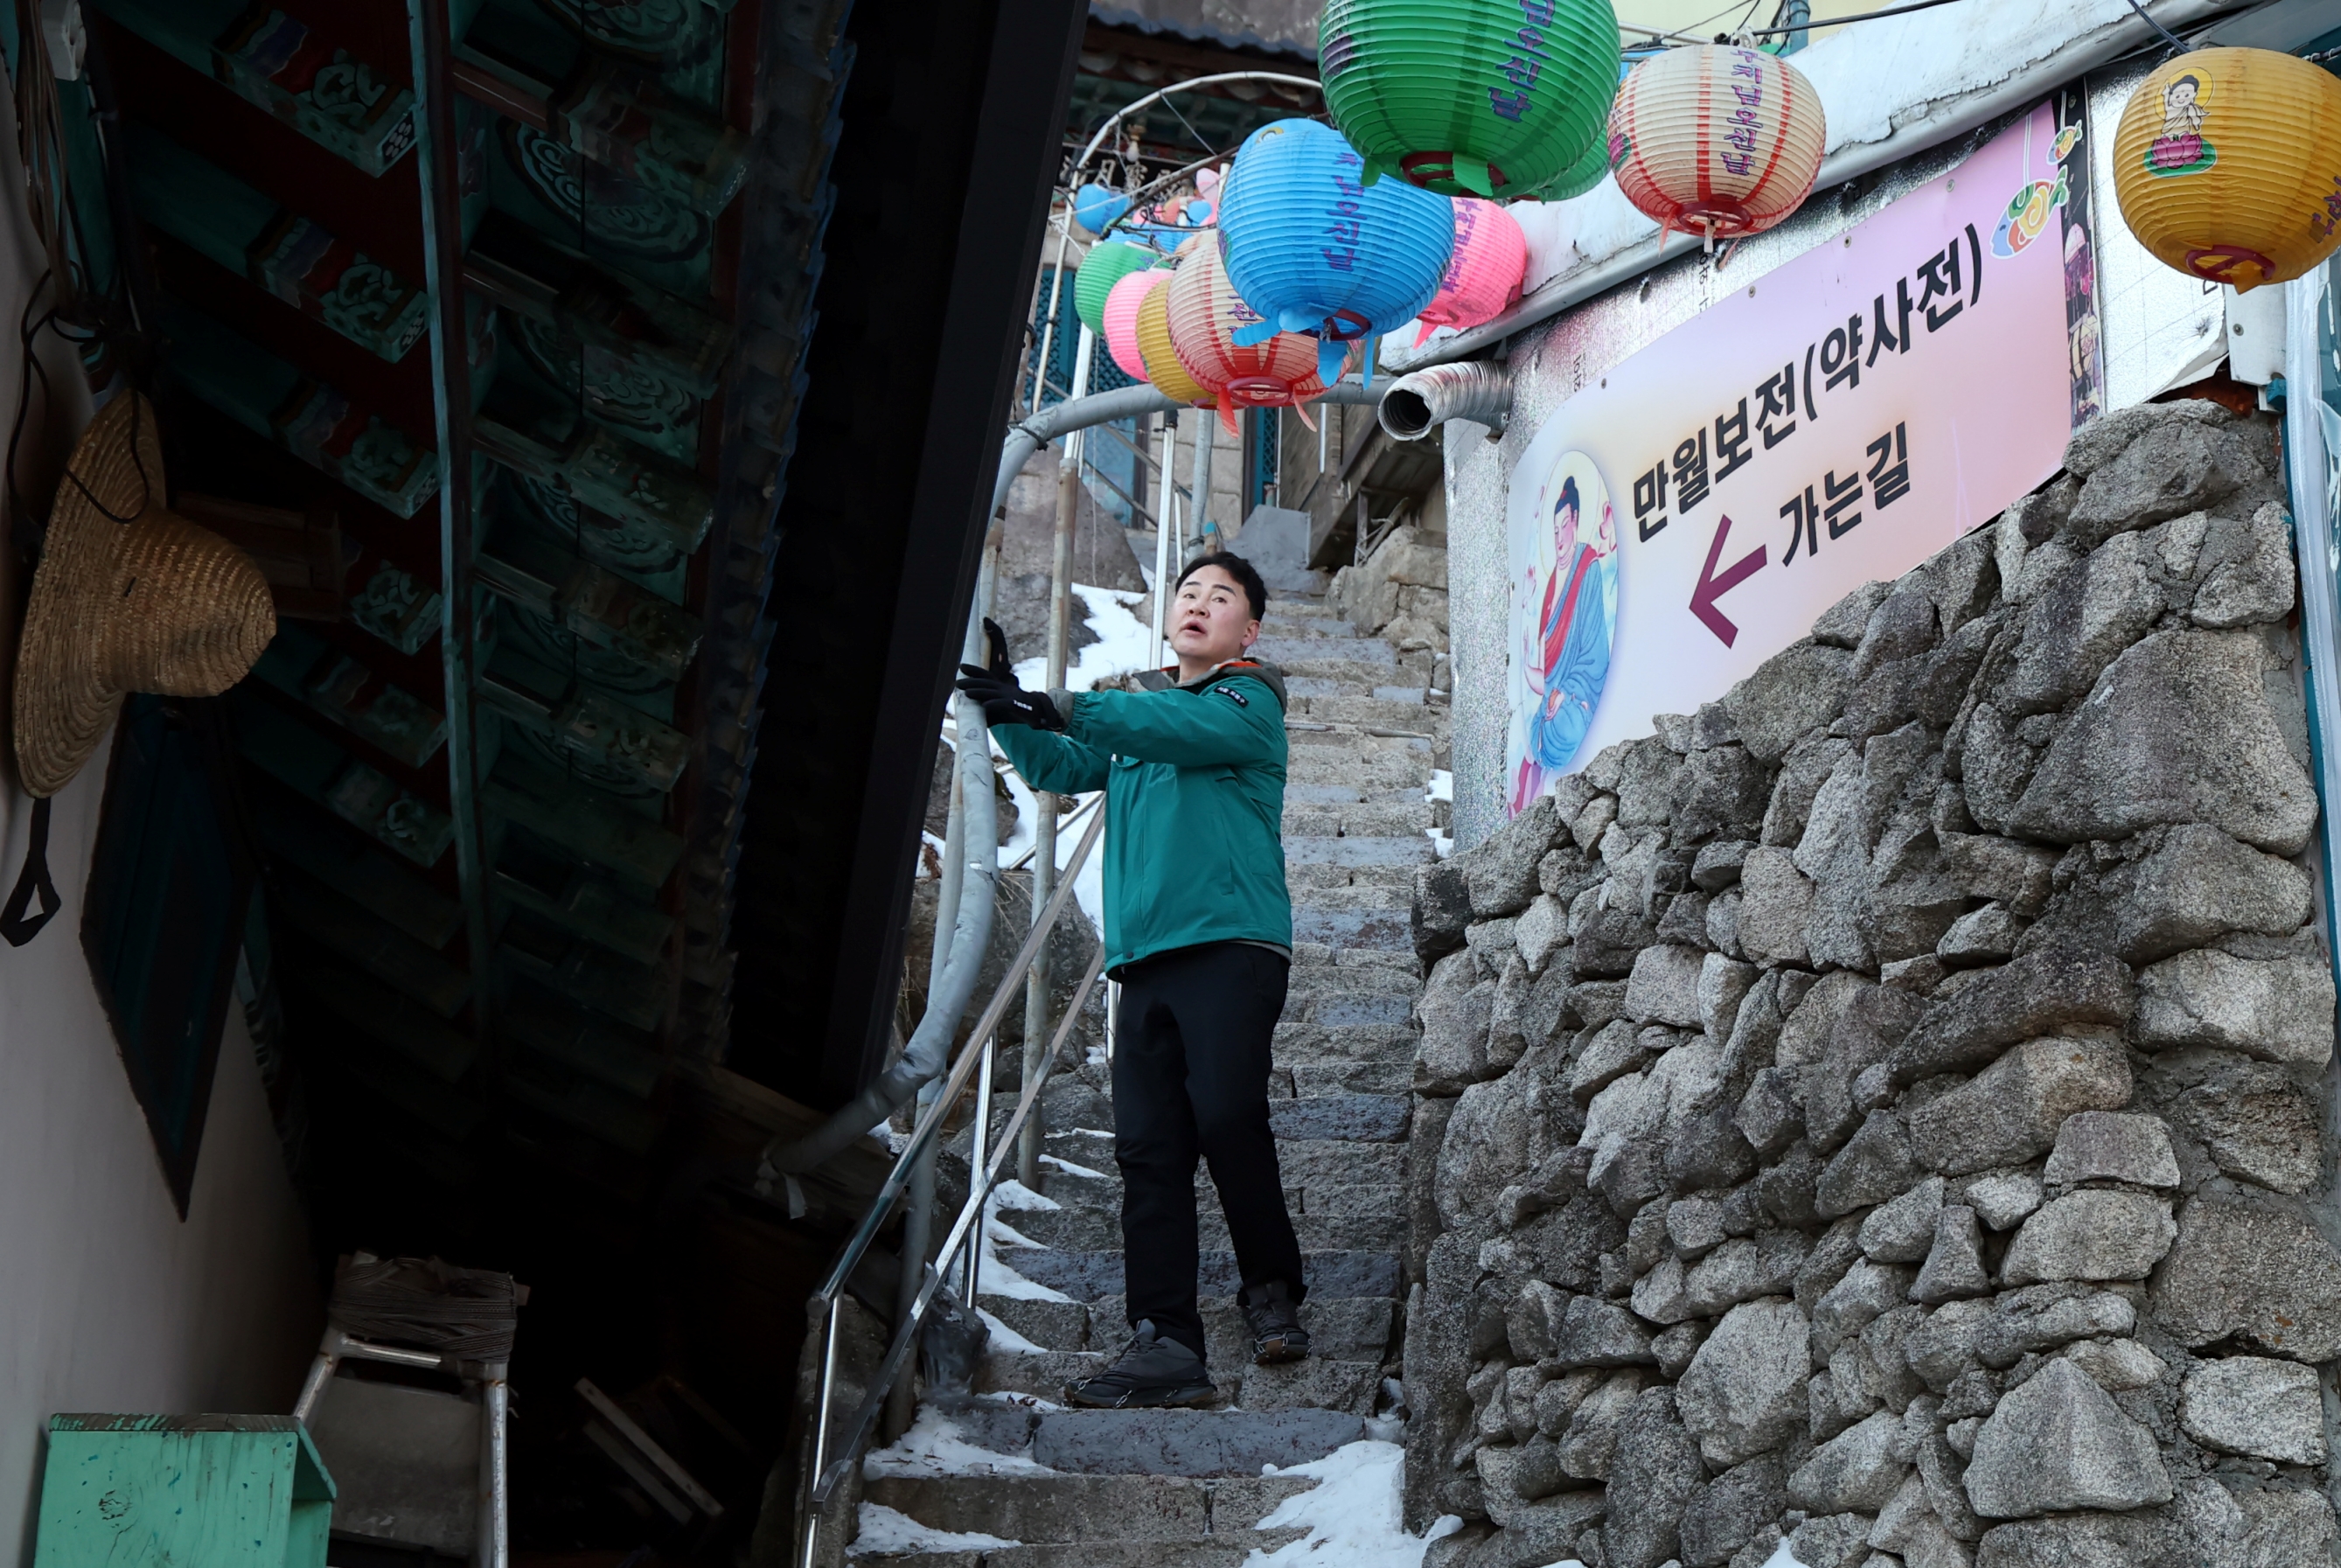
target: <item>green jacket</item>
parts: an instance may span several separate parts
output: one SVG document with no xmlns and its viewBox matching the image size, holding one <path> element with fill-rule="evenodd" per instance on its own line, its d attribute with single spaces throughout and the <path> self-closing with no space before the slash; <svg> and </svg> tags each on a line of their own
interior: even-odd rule
<svg viewBox="0 0 2341 1568">
<path fill-rule="evenodd" d="M 1029 786 L 1067 794 L 1107 789 L 1104 879 L 1107 971 L 1170 950 L 1238 939 L 1290 948 L 1293 934 L 1280 834 L 1287 758 L 1282 678 L 1272 664 L 1238 660 L 1189 684 L 1145 692 L 1051 693 L 1068 724 L 1061 734 L 1017 725 L 991 731 Z"/>
</svg>

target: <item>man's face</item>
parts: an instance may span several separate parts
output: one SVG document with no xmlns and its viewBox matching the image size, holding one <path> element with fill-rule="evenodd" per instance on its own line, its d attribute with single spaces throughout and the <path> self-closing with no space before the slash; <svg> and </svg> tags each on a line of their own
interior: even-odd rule
<svg viewBox="0 0 2341 1568">
<path fill-rule="evenodd" d="M 1245 589 L 1223 567 L 1205 566 L 1191 574 L 1178 586 L 1170 615 L 1170 645 L 1181 660 L 1214 664 L 1240 656 L 1259 633 L 1259 622 L 1252 618 Z"/>
</svg>

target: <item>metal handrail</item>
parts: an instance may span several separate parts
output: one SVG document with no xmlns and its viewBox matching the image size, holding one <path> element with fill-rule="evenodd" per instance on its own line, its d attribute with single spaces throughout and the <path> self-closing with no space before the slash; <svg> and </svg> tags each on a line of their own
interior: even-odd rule
<svg viewBox="0 0 2341 1568">
<path fill-rule="evenodd" d="M 995 1151 L 987 1162 L 971 1162 L 971 1189 L 934 1261 L 924 1265 L 925 1283 L 906 1322 L 898 1326 L 888 1353 L 845 1435 L 846 1454 L 815 1472 L 809 1518 L 807 1564 L 818 1529 L 816 1509 L 824 1504 L 855 1462 L 854 1454 L 892 1385 L 957 1252 L 966 1245 L 1007 1161 L 1012 1156 L 1016 1137 L 1034 1108 L 1074 1024 L 1102 971 L 1104 954 L 1101 946 L 1093 954 L 1051 1041 L 1041 1072 L 1022 1090 L 1016 1108 L 1001 1130 Z M 824 1412 L 832 1383 L 824 1378 Z M 825 1365 L 834 1367 L 833 1343 Z"/>
<path fill-rule="evenodd" d="M 970 1228 L 969 1207 L 980 1212 L 1047 1076 L 1103 964 L 1103 948 L 1100 946 L 1052 1040 L 1041 1069 L 1024 1087 L 1016 1112 L 987 1164 L 988 1104 L 981 1108 L 973 1137 L 969 1200 L 933 1263 L 925 1264 L 925 1284 L 893 1335 L 887 1356 L 842 1439 L 843 1459 L 829 1462 L 829 1433 L 846 1283 L 909 1186 L 912 1171 L 939 1137 L 941 1124 L 980 1067 L 988 1092 L 999 1022 L 1074 894 L 1078 875 L 1102 834 L 1107 814 L 1099 811 L 1061 871 L 1061 880 L 1002 976 L 931 1105 L 921 1119 L 822 1284 L 808 1301 L 808 1315 L 826 1318 L 821 1389 L 816 1411 L 809 1491 L 802 1513 L 803 1563 L 812 1568 L 819 1530 L 819 1511 L 852 1463 L 896 1378 L 927 1309 Z"/>
<path fill-rule="evenodd" d="M 1025 970 L 1030 966 L 1072 894 L 1075 877 L 1102 831 L 1105 816 L 1095 817 L 1061 873 L 1065 878 L 1018 951 L 930 1110 L 915 1128 L 861 1223 L 812 1300 L 822 1306 L 842 1293 L 846 1283 L 908 1183 L 910 1170 L 935 1136 L 948 1107 L 956 1102 L 975 1069 L 981 1042 L 995 1031 Z"/>
</svg>

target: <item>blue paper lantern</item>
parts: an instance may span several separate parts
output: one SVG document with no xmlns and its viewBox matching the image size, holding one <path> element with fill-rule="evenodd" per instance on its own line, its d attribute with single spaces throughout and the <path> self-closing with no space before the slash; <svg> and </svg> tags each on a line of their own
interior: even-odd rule
<svg viewBox="0 0 2341 1568">
<path fill-rule="evenodd" d="M 1130 212 L 1131 204 L 1126 195 L 1107 186 L 1093 184 L 1081 186 L 1074 195 L 1073 214 L 1076 222 L 1094 234 L 1103 235 L 1111 225 Z"/>
<path fill-rule="evenodd" d="M 1336 379 L 1347 345 L 1390 330 L 1418 315 L 1437 292 L 1452 251 L 1454 219 L 1450 199 L 1395 179 L 1363 185 L 1364 162 L 1340 133 L 1316 120 L 1287 119 L 1262 127 L 1246 139 L 1220 193 L 1219 223 L 1223 262 L 1237 294 L 1264 319 L 1239 334 L 1235 342 L 1263 341 L 1280 331 L 1310 333 L 1321 340 L 1324 381 Z"/>
</svg>

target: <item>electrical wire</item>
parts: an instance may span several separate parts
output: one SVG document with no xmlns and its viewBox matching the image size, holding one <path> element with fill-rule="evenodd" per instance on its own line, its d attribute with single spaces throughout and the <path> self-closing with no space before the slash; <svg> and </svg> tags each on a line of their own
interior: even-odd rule
<svg viewBox="0 0 2341 1568">
<path fill-rule="evenodd" d="M 2188 45 L 2178 38 L 2146 11 L 2137 0 L 2128 0 L 2131 9 L 2176 50 L 2182 53 L 2187 51 Z"/>
<path fill-rule="evenodd" d="M 1813 17 L 1799 25 L 1743 30 L 1750 36 L 1766 36 L 1785 35 L 1913 13 L 1953 2 L 1950 0 L 1915 0 L 1915 3 L 1897 7 L 1848 16 L 1829 17 Z"/>
</svg>

